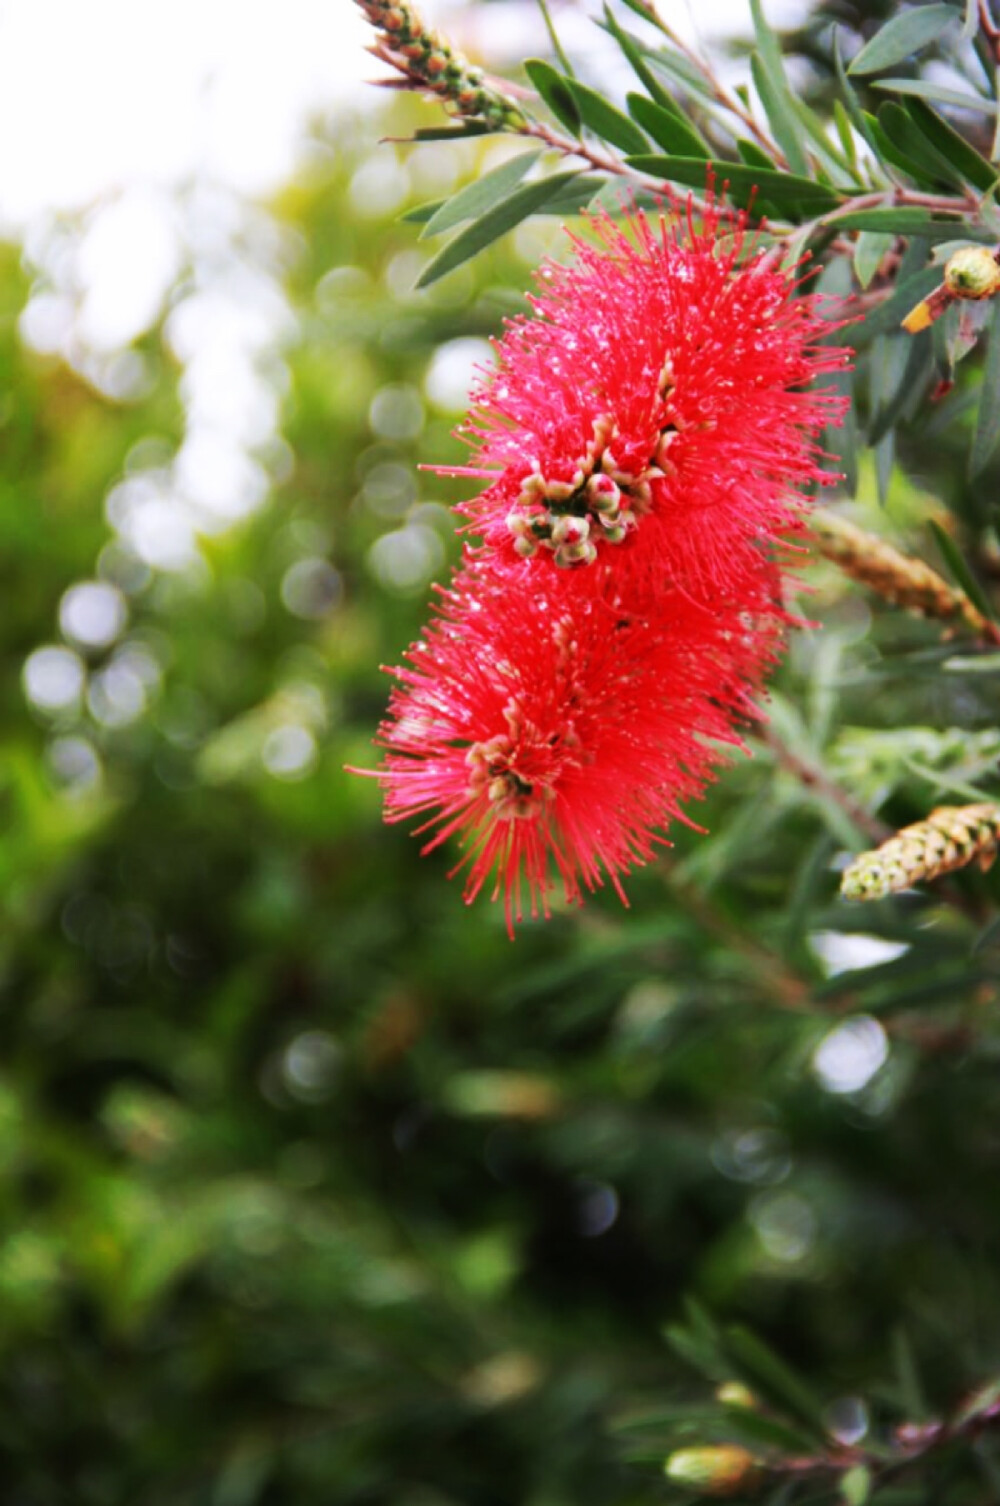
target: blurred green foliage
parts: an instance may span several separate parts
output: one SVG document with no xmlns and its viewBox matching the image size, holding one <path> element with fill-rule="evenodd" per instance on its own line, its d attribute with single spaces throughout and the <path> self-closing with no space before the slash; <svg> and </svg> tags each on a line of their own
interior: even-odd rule
<svg viewBox="0 0 1000 1506">
<path fill-rule="evenodd" d="M 691 1293 L 722 1322 L 748 1325 L 808 1376 L 822 1406 L 862 1396 L 875 1429 L 946 1410 L 1000 1367 L 1000 1164 L 995 877 L 973 872 L 951 881 L 959 906 L 932 892 L 857 911 L 836 900 L 836 861 L 865 840 L 823 788 L 801 783 L 760 742 L 726 774 L 662 863 L 630 883 L 631 913 L 606 895 L 507 940 L 502 916 L 484 902 L 466 911 L 443 852 L 421 860 L 418 840 L 381 824 L 377 785 L 343 770 L 369 765 L 391 665 L 420 628 L 430 591 L 458 553 L 448 508 L 462 486 L 414 467 L 460 461 L 455 410 L 428 393 L 427 370 L 444 346 L 497 333 L 555 227 L 530 227 L 423 295 L 408 292 L 423 258 L 398 210 L 425 197 L 446 147 L 429 145 L 409 198 L 377 214 L 381 158 L 347 148 L 345 126 L 239 252 L 282 291 L 292 317 L 264 361 L 281 396 L 282 443 L 267 441 L 267 500 L 229 528 L 205 532 L 184 568 L 159 568 L 124 538 L 108 495 L 164 471 L 185 436 L 183 361 L 159 328 L 141 340 L 145 384 L 120 402 L 17 335 L 29 279 L 9 246 L 0 266 L 4 446 L 0 458 L 2 617 L 0 1056 L 0 1453 L 10 1506 L 313 1506 L 631 1506 L 680 1497 L 658 1468 L 674 1440 L 729 1436 L 703 1412 L 713 1390 L 663 1340 Z M 893 826 L 917 817 L 951 788 L 995 781 L 995 678 L 929 625 L 879 610 L 826 566 L 812 568 L 804 610 L 820 624 L 796 635 L 772 703 L 775 730 Z M 925 441 L 916 425 L 900 442 L 904 458 L 887 517 L 875 513 L 873 467 L 862 465 L 858 515 L 917 544 L 927 511 L 962 519 L 989 564 L 990 479 L 957 482 L 948 435 Z M 104 644 L 65 644 L 58 628 L 64 592 L 96 578 L 120 591 L 128 621 Z M 997 1468 L 980 1443 L 910 1499 L 986 1502 Z M 211 250 L 179 275 L 166 330 L 203 283 Z M 26 691 L 26 662 L 55 677 L 48 710 Z"/>
</svg>

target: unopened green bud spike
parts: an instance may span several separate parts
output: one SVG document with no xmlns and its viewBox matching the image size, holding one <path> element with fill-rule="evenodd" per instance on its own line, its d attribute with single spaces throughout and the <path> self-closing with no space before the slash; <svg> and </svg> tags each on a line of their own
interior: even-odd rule
<svg viewBox="0 0 1000 1506">
<path fill-rule="evenodd" d="M 962 807 L 939 807 L 923 821 L 904 828 L 877 849 L 862 854 L 844 871 L 840 890 L 845 898 L 853 900 L 874 900 L 910 887 L 917 882 L 931 880 L 976 862 L 986 871 L 995 861 L 1000 840 L 1000 805 L 986 802 Z"/>
</svg>

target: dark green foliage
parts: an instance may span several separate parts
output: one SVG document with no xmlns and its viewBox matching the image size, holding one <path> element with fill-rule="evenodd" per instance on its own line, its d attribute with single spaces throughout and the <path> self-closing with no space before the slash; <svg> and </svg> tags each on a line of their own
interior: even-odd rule
<svg viewBox="0 0 1000 1506">
<path fill-rule="evenodd" d="M 342 147 L 273 207 L 291 250 L 272 264 L 292 308 L 282 426 L 291 456 L 259 511 L 201 545 L 197 569 L 149 572 L 129 588 L 125 642 L 160 666 L 143 713 L 117 724 L 82 703 L 51 715 L 29 705 L 21 685 L 27 655 L 56 639 L 65 589 L 110 569 L 105 501 L 153 440 L 170 455 L 185 435 L 177 367 L 158 331 L 143 340 L 149 390 L 119 405 L 16 337 L 28 284 L 12 249 L 0 261 L 2 619 L 0 1086 L 3 1230 L 0 1246 L 0 1477 L 12 1506 L 681 1506 L 661 1463 L 677 1447 L 739 1443 L 767 1463 L 755 1501 L 976 1506 L 997 1498 L 996 1378 L 1000 1372 L 1000 951 L 997 873 L 968 868 L 940 886 L 853 908 L 836 891 L 847 856 L 940 804 L 998 797 L 997 653 L 966 632 L 905 616 L 803 553 L 801 617 L 769 706 L 771 737 L 758 729 L 667 852 L 629 884 L 630 912 L 607 893 L 508 939 L 495 906 L 463 906 L 450 852 L 419 857 L 420 839 L 381 822 L 377 787 L 344 767 L 370 767 L 388 685 L 377 665 L 399 663 L 458 547 L 447 508 L 476 484 L 416 470 L 466 459 L 423 381 L 434 352 L 452 339 L 494 337 L 530 285 L 530 269 L 500 237 L 535 214 L 565 256 L 551 217 L 621 193 L 629 173 L 558 171 L 525 183 L 535 151 L 476 177 L 477 123 L 416 128 L 420 141 L 463 139 L 471 167 L 463 187 L 388 222 L 351 214 L 347 184 L 359 161 Z M 754 69 L 770 129 L 803 169 L 790 176 L 684 55 L 605 21 L 643 87 L 625 114 L 541 61 L 528 74 L 558 122 L 618 146 L 643 173 L 702 190 L 706 150 L 737 203 L 760 199 L 826 258 L 822 288 L 842 298 L 862 271 L 868 304 L 839 337 L 860 349 L 849 424 L 826 438 L 860 520 L 917 554 L 941 547 L 955 580 L 990 614 L 996 589 L 998 333 L 960 365 L 979 330 L 904 338 L 898 322 L 943 276 L 934 244 L 991 237 L 971 208 L 895 203 L 883 161 L 859 210 L 810 127 L 838 88 L 845 180 L 860 161 L 850 131 L 922 145 L 915 168 L 985 191 L 984 156 L 941 117 L 894 103 L 883 127 L 818 42 L 815 91 L 793 95 L 759 8 Z M 962 8 L 929 5 L 893 17 L 852 71 L 868 103 L 868 69 L 893 68 L 962 20 Z M 319 563 L 337 571 L 327 604 L 293 611 L 290 572 Z M 312 738 L 316 761 L 289 771 L 264 753 L 289 718 Z M 429 293 L 410 291 L 417 225 L 458 231 L 420 276 Z M 67 739 L 87 739 L 103 777 L 67 785 L 57 755 Z M 385 570 L 385 539 L 412 528 L 428 568 Z M 377 433 L 375 400 L 403 389 L 420 420 Z M 937 1418 L 950 1424 L 922 1454 L 904 1441 Z M 86 653 L 91 684 L 119 649 Z M 716 1388 L 738 1380 L 754 1394 L 749 1406 Z M 869 17 L 849 11 L 852 56 Z M 668 153 L 632 152 L 644 132 Z"/>
</svg>

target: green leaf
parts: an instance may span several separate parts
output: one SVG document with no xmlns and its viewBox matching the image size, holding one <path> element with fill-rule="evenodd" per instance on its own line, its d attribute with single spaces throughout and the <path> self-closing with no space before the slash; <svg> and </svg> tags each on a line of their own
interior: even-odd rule
<svg viewBox="0 0 1000 1506">
<path fill-rule="evenodd" d="M 421 235 L 421 239 L 433 237 L 480 215 L 507 196 L 509 190 L 518 184 L 542 154 L 540 149 L 519 154 L 486 173 L 444 202 L 428 221 Z"/>
<path fill-rule="evenodd" d="M 411 208 L 399 217 L 401 223 L 425 224 L 447 201 L 446 199 L 427 201 Z"/>
<path fill-rule="evenodd" d="M 692 1335 L 688 1330 L 677 1326 L 672 1326 L 664 1329 L 664 1337 L 679 1357 L 710 1380 L 719 1384 L 730 1378 L 730 1368 L 722 1355 L 711 1345 L 706 1343 L 701 1337 Z"/>
<path fill-rule="evenodd" d="M 629 112 L 655 142 L 671 155 L 708 159 L 710 154 L 702 138 L 692 125 L 676 113 L 666 110 L 639 93 L 629 93 L 626 98 Z"/>
<path fill-rule="evenodd" d="M 914 164 L 930 186 L 941 183 L 959 186 L 961 182 L 961 175 L 952 165 L 927 139 L 923 132 L 916 127 L 907 109 L 892 101 L 887 101 L 879 107 L 877 119 L 879 124 L 895 147 Z"/>
<path fill-rule="evenodd" d="M 813 1433 L 825 1437 L 822 1405 L 807 1383 L 753 1333 L 738 1325 L 726 1332 L 726 1348 L 738 1365 L 748 1385 L 760 1392 L 775 1405 L 801 1422 Z"/>
<path fill-rule="evenodd" d="M 564 185 L 580 175 L 575 171 L 567 171 L 520 187 L 457 234 L 424 268 L 416 284 L 417 289 L 426 287 L 474 256 L 481 250 L 534 213 L 538 213 Z"/>
<path fill-rule="evenodd" d="M 597 91 L 573 78 L 567 81 L 580 115 L 585 125 L 603 140 L 610 143 L 625 153 L 640 153 L 645 151 L 648 145 L 647 138 L 627 116 Z"/>
<path fill-rule="evenodd" d="M 417 141 L 436 141 L 459 140 L 469 137 L 498 133 L 496 128 L 484 122 L 470 120 L 459 126 L 425 127 L 415 130 L 413 139 Z"/>
<path fill-rule="evenodd" d="M 752 167 L 762 168 L 767 171 L 774 171 L 773 163 L 764 150 L 755 142 L 749 139 L 740 137 L 737 141 L 736 146 L 741 158 L 746 164 Z"/>
<path fill-rule="evenodd" d="M 928 1415 L 927 1403 L 909 1336 L 902 1327 L 897 1327 L 892 1333 L 892 1350 L 899 1391 L 900 1404 L 909 1422 L 923 1421 Z"/>
<path fill-rule="evenodd" d="M 947 4 L 929 4 L 893 17 L 862 49 L 852 62 L 848 70 L 851 75 L 865 75 L 878 72 L 906 59 L 934 41 L 955 18 L 955 10 Z"/>
<path fill-rule="evenodd" d="M 805 177 L 810 169 L 799 138 L 799 130 L 791 106 L 777 87 L 765 68 L 759 54 L 753 53 L 750 58 L 751 74 L 774 137 L 784 154 L 792 171 Z"/>
<path fill-rule="evenodd" d="M 932 100 L 947 105 L 993 116 L 996 108 L 995 102 L 976 95 L 965 93 L 920 79 L 888 78 L 879 80 L 873 84 L 873 88 Z"/>
<path fill-rule="evenodd" d="M 841 54 L 838 29 L 833 27 L 833 57 L 835 71 L 843 98 L 843 103 L 850 121 L 862 137 L 873 149 L 878 150 L 868 122 L 869 118 L 861 108 L 857 96 L 844 68 Z"/>
<path fill-rule="evenodd" d="M 946 531 L 933 519 L 929 519 L 928 523 L 943 558 L 953 578 L 980 613 L 988 619 L 993 619 L 995 615 L 992 605 L 967 563 L 958 546 Z"/>
<path fill-rule="evenodd" d="M 575 136 L 579 136 L 581 128 L 581 117 L 568 80 L 544 59 L 527 59 L 524 64 L 525 71 L 535 89 L 558 121 Z"/>
<path fill-rule="evenodd" d="M 651 68 L 645 63 L 641 42 L 632 34 L 620 26 L 609 7 L 605 4 L 603 28 L 613 36 L 651 99 L 664 110 L 681 118 L 679 107 L 659 82 Z"/>
<path fill-rule="evenodd" d="M 679 53 L 662 49 L 648 49 L 647 54 L 653 64 L 688 91 L 710 104 L 715 104 L 715 95 L 711 86 L 695 66 Z"/>
<path fill-rule="evenodd" d="M 912 337 L 904 334 L 889 337 L 888 343 L 892 353 L 887 362 L 884 386 L 875 394 L 873 381 L 873 413 L 869 427 L 869 445 L 875 445 L 908 412 L 914 400 L 920 400 L 933 374 L 934 358 L 930 339 L 923 336 Z"/>
<path fill-rule="evenodd" d="M 865 342 L 873 336 L 897 327 L 911 310 L 935 288 L 941 284 L 941 269 L 934 267 L 926 267 L 921 271 L 901 280 L 890 297 L 867 315 L 859 329 L 853 332 L 852 343 L 857 344 Z"/>
<path fill-rule="evenodd" d="M 893 245 L 894 238 L 891 234 L 870 230 L 863 230 L 859 235 L 856 242 L 853 260 L 855 273 L 862 288 L 867 289 L 887 253 Z"/>
<path fill-rule="evenodd" d="M 812 139 L 814 155 L 834 173 L 846 174 L 855 186 L 862 181 L 857 169 L 856 153 L 843 151 L 834 144 L 827 133 L 825 123 L 801 100 L 792 95 L 792 104 L 797 120 Z"/>
<path fill-rule="evenodd" d="M 815 1441 L 811 1433 L 799 1430 L 772 1417 L 741 1407 L 724 1406 L 721 1421 L 716 1413 L 715 1426 L 719 1434 L 728 1441 L 738 1442 L 752 1449 L 762 1447 L 795 1455 L 809 1452 Z"/>
<path fill-rule="evenodd" d="M 548 33 L 553 52 L 566 73 L 572 75 L 574 71 L 572 65 L 563 48 L 549 10 L 547 0 L 536 0 Z"/>
<path fill-rule="evenodd" d="M 988 345 L 975 432 L 970 460 L 970 476 L 975 477 L 983 471 L 992 457 L 1000 437 L 1000 298 L 994 298 L 990 317 Z"/>
<path fill-rule="evenodd" d="M 920 164 L 904 152 L 895 144 L 876 117 L 867 112 L 863 112 L 874 149 L 883 167 L 888 163 L 909 177 L 918 185 L 925 188 L 938 188 L 938 180 L 936 171 L 928 173 Z"/>
<path fill-rule="evenodd" d="M 618 196 L 617 202 L 612 198 L 611 209 L 621 209 L 621 195 L 626 192 L 620 180 L 605 178 L 597 174 L 581 174 L 557 191 L 538 213 L 548 216 L 577 213 L 598 200 L 606 189 Z"/>
<path fill-rule="evenodd" d="M 964 239 L 993 245 L 997 239 L 996 233 L 983 227 L 969 225 L 963 218 L 944 219 L 920 208 L 899 207 L 838 213 L 827 222 L 838 229 L 883 232 L 892 234 L 925 237 L 931 242 L 952 239 Z"/>
<path fill-rule="evenodd" d="M 792 171 L 804 176 L 808 174 L 808 163 L 801 146 L 792 97 L 785 74 L 780 43 L 767 21 L 760 0 L 750 0 L 753 24 L 758 51 L 751 56 L 751 69 L 753 80 L 776 140 L 783 150 Z"/>
<path fill-rule="evenodd" d="M 933 147 L 961 177 L 985 193 L 995 188 L 998 175 L 997 170 L 983 157 L 936 111 L 922 99 L 914 98 L 908 101 L 906 108 L 915 125 Z"/>
<path fill-rule="evenodd" d="M 841 1497 L 846 1506 L 865 1506 L 870 1497 L 873 1482 L 871 1472 L 865 1464 L 853 1465 L 841 1478 L 840 1485 Z"/>
<path fill-rule="evenodd" d="M 794 175 L 715 159 L 710 163 L 719 184 L 728 183 L 730 195 L 735 203 L 747 205 L 755 189 L 760 196 L 777 205 L 791 219 L 802 219 L 828 211 L 840 202 L 840 196 L 827 186 Z M 652 176 L 703 189 L 706 181 L 706 162 L 700 159 L 670 156 L 635 155 L 626 158 L 629 165 Z"/>
<path fill-rule="evenodd" d="M 857 148 L 855 138 L 851 129 L 850 118 L 841 100 L 836 98 L 833 102 L 833 109 L 834 121 L 844 154 L 850 165 L 852 172 L 857 172 L 858 166 Z"/>
<path fill-rule="evenodd" d="M 856 492 L 858 483 L 858 428 L 856 406 L 854 400 L 854 372 L 843 368 L 833 373 L 827 379 L 831 389 L 852 400 L 839 427 L 829 427 L 824 431 L 823 446 L 843 470 L 847 487 L 850 493 Z"/>
<path fill-rule="evenodd" d="M 875 460 L 877 491 L 880 506 L 885 507 L 891 483 L 895 457 L 895 431 L 890 429 L 874 447 L 873 451 Z"/>
</svg>

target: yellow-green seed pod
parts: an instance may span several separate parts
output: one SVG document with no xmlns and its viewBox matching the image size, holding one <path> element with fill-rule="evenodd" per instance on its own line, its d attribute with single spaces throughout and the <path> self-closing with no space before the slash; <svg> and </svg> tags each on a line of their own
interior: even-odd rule
<svg viewBox="0 0 1000 1506">
<path fill-rule="evenodd" d="M 749 1451 L 738 1445 L 707 1445 L 680 1449 L 671 1454 L 665 1462 L 664 1469 L 668 1478 L 676 1483 L 696 1490 L 705 1495 L 723 1497 L 737 1494 L 756 1482 L 760 1474 L 760 1464 Z"/>
<path fill-rule="evenodd" d="M 945 266 L 944 279 L 946 287 L 952 295 L 960 298 L 979 299 L 990 297 L 1000 289 L 1000 268 L 993 253 L 985 247 L 974 246 L 960 248 L 949 259 Z"/>
</svg>

